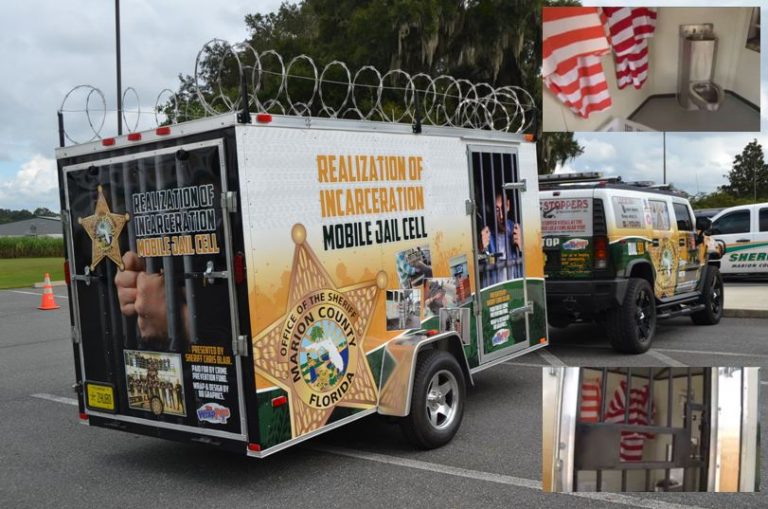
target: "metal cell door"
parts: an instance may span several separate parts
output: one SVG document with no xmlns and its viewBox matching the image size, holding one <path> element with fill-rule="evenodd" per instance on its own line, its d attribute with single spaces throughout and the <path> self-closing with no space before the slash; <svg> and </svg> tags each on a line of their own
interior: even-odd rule
<svg viewBox="0 0 768 509">
<path fill-rule="evenodd" d="M 532 310 L 528 304 L 526 283 L 523 238 L 522 231 L 524 227 L 521 202 L 524 186 L 519 177 L 517 150 L 505 147 L 478 146 L 469 148 L 470 186 L 477 289 L 476 296 L 476 320 L 480 364 L 528 347 L 529 333 L 528 315 Z"/>
</svg>

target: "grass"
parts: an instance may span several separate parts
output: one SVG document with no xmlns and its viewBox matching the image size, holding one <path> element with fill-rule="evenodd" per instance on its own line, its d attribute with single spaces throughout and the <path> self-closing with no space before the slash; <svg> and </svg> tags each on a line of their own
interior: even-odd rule
<svg viewBox="0 0 768 509">
<path fill-rule="evenodd" d="M 28 287 L 32 287 L 35 282 L 42 282 L 44 278 L 44 273 L 49 272 L 52 281 L 60 280 L 64 280 L 64 271 L 63 267 L 64 259 L 59 257 L 52 257 L 48 258 L 6 258 L 0 259 L 0 289 Z"/>
</svg>

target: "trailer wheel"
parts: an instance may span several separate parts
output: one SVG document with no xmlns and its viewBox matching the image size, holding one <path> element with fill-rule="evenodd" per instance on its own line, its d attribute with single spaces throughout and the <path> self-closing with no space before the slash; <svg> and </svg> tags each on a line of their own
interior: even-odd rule
<svg viewBox="0 0 768 509">
<path fill-rule="evenodd" d="M 412 393 L 410 413 L 401 420 L 401 427 L 407 439 L 416 446 L 425 449 L 432 449 L 446 444 L 452 439 L 460 426 L 463 415 L 466 390 L 464 374 L 454 356 L 445 351 L 433 350 L 418 358 Z"/>
<path fill-rule="evenodd" d="M 636 354 L 646 352 L 649 348 L 656 328 L 656 311 L 655 298 L 651 285 L 647 280 L 640 278 L 630 278 L 628 284 L 625 296 L 621 306 L 611 309 L 606 316 L 605 325 L 611 344 L 614 349 L 622 353 L 631 353 Z"/>
<path fill-rule="evenodd" d="M 701 302 L 705 305 L 704 309 L 691 315 L 692 322 L 697 325 L 714 325 L 720 322 L 723 312 L 723 302 L 724 298 L 723 283 L 723 278 L 718 268 L 710 265 L 707 269 L 702 292 Z"/>
</svg>

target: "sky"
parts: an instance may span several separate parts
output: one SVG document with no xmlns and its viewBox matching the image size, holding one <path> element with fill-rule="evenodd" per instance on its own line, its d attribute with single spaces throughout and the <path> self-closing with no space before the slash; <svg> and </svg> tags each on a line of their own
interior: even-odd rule
<svg viewBox="0 0 768 509">
<path fill-rule="evenodd" d="M 103 92 L 108 109 L 116 110 L 116 84 L 114 0 L 26 0 L 19 2 L 3 1 L 0 10 L 0 66 L 3 70 L 0 82 L 0 208 L 35 210 L 38 206 L 59 210 L 54 150 L 58 145 L 56 113 L 68 91 L 77 85 L 90 84 Z M 217 38 L 235 42 L 244 40 L 249 34 L 244 20 L 246 14 L 273 12 L 280 6 L 280 0 L 230 0 L 214 3 L 208 0 L 122 0 L 121 4 L 122 88 L 134 87 L 140 99 L 141 109 L 148 112 L 139 117 L 139 129 L 155 127 L 152 111 L 158 94 L 163 88 L 178 89 L 178 74 L 193 74 L 196 54 L 207 41 Z M 65 114 L 65 124 L 76 141 L 88 141 L 88 125 L 83 112 Z M 100 123 L 103 108 L 98 95 L 92 94 L 90 107 L 94 123 Z M 112 113 L 106 116 L 103 134 L 108 137 L 116 134 L 116 115 Z M 65 108 L 83 110 L 86 93 L 72 95 Z M 126 111 L 135 111 L 138 103 L 130 92 L 126 98 Z M 136 113 L 125 115 L 132 125 L 136 120 Z"/>
<path fill-rule="evenodd" d="M 21 2 L 4 2 L 0 16 L 0 65 L 4 72 L 0 84 L 0 208 L 59 208 L 54 150 L 58 143 L 56 113 L 68 91 L 80 84 L 88 84 L 102 90 L 107 109 L 102 136 L 116 135 L 114 2 L 110 0 L 28 0 Z M 123 88 L 134 87 L 139 97 L 138 104 L 132 93 L 127 94 L 125 107 L 129 125 L 138 120 L 134 110 L 140 109 L 138 129 L 150 129 L 156 124 L 152 112 L 158 93 L 165 88 L 176 90 L 179 74 L 193 74 L 196 54 L 206 42 L 214 38 L 237 42 L 249 36 L 244 20 L 245 14 L 276 11 L 281 0 L 229 0 L 212 5 L 209 0 L 122 0 L 121 5 L 122 67 Z M 723 183 L 734 157 L 755 137 L 768 149 L 768 134 L 671 134 L 667 136 L 667 180 L 690 192 L 710 192 Z M 586 148 L 583 155 L 566 163 L 559 171 L 578 170 L 597 170 L 635 180 L 662 180 L 662 146 L 660 133 L 578 133 L 575 138 Z M 89 141 L 90 135 L 84 108 L 88 89 L 82 89 L 65 103 L 65 116 L 66 129 L 77 142 Z M 103 108 L 99 94 L 92 94 L 89 106 L 94 124 L 100 124 Z M 765 89 L 768 51 L 764 50 L 762 104 L 768 105 L 768 96 Z M 717 0 L 717 6 L 755 4 L 758 0 Z M 657 5 L 700 5 L 701 1 L 657 1 Z M 768 106 L 763 111 L 763 131 L 768 133 Z M 585 0 L 584 4 L 608 4 L 616 1 Z M 638 0 L 623 0 L 624 5 L 648 3 Z"/>
</svg>

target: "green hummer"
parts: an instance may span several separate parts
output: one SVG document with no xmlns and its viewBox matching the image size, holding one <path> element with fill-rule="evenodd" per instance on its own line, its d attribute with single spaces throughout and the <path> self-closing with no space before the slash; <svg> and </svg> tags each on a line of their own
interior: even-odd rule
<svg viewBox="0 0 768 509">
<path fill-rule="evenodd" d="M 613 347 L 620 352 L 641 353 L 649 350 L 658 319 L 689 314 L 696 325 L 715 325 L 721 320 L 723 307 L 723 283 L 716 254 L 708 252 L 705 233 L 709 225 L 706 220 L 696 222 L 688 199 L 653 183 L 625 183 L 619 178 L 603 178 L 597 173 L 540 176 L 540 201 L 549 323 L 555 327 L 564 327 L 571 323 L 595 320 L 604 325 Z"/>
</svg>

